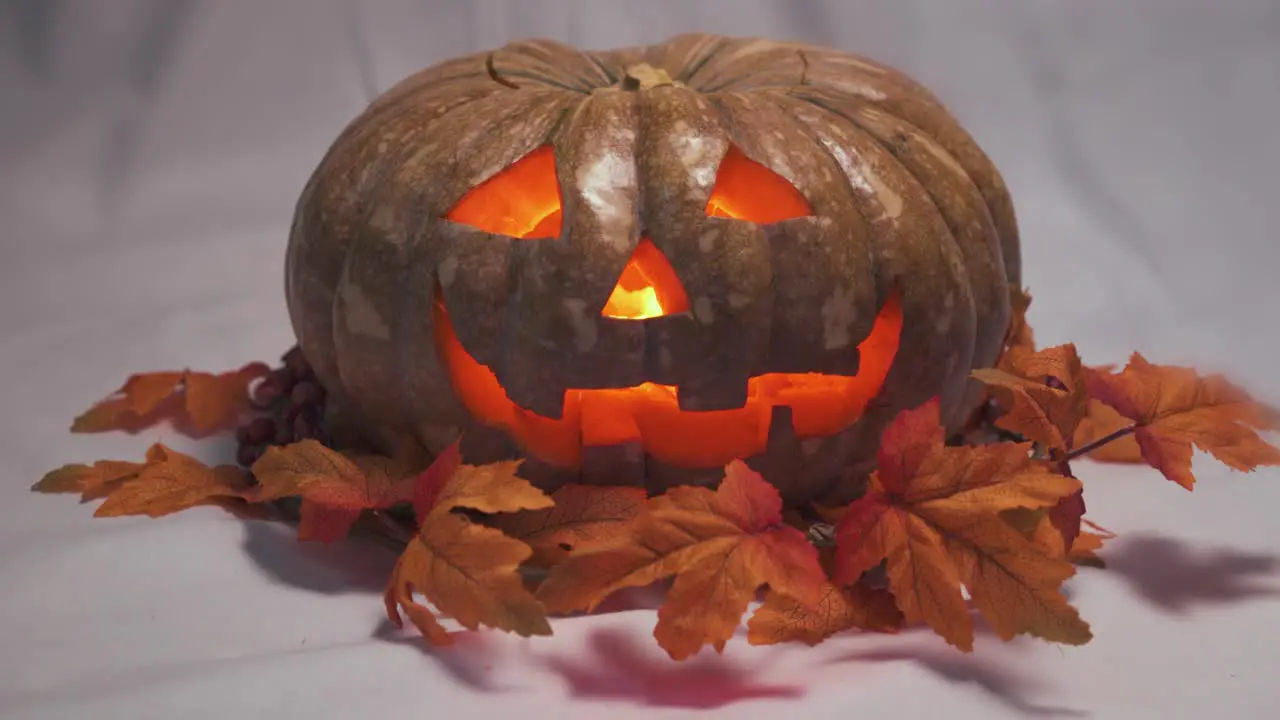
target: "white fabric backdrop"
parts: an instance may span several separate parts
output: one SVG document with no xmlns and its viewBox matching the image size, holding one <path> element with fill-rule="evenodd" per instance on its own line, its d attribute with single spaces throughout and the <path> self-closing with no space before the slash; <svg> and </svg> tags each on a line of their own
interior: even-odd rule
<svg viewBox="0 0 1280 720">
<path fill-rule="evenodd" d="M 97 521 L 67 497 L 33 497 L 26 487 L 56 464 L 107 457 L 134 458 L 155 438 L 194 447 L 158 432 L 138 437 L 69 437 L 68 420 L 132 371 L 192 366 L 213 371 L 279 355 L 291 338 L 282 298 L 282 254 L 293 204 L 305 178 L 342 125 L 362 107 L 367 85 L 382 89 L 421 65 L 523 36 L 547 36 L 595 47 L 652 41 L 687 29 L 805 39 L 870 54 L 914 74 L 945 100 L 1001 166 L 1015 198 L 1024 238 L 1025 279 L 1036 298 L 1031 319 L 1044 343 L 1076 341 L 1089 363 L 1120 361 L 1135 348 L 1154 360 L 1226 370 L 1273 402 L 1280 396 L 1276 216 L 1280 146 L 1280 4 L 1272 0 L 591 0 L 377 0 L 10 0 L 0 3 L 0 363 L 6 406 L 0 425 L 0 718 L 355 718 L 390 712 L 449 717 L 675 717 L 701 706 L 728 717 L 1015 717 L 1032 714 L 1125 718 L 1272 718 L 1280 669 L 1280 568 L 1280 473 L 1232 474 L 1198 458 L 1201 487 L 1189 495 L 1148 470 L 1084 467 L 1091 517 L 1122 534 L 1108 553 L 1112 571 L 1083 571 L 1070 588 L 1098 638 L 1084 649 L 984 640 L 973 657 L 960 656 L 933 637 L 841 638 L 812 651 L 731 646 L 726 657 L 673 667 L 651 643 L 652 611 L 636 611 L 556 623 L 557 638 L 529 643 L 486 633 L 446 655 L 386 635 L 377 593 L 392 558 L 362 545 L 316 548 L 293 543 L 280 528 L 239 523 L 211 510 L 155 521 Z"/>
</svg>

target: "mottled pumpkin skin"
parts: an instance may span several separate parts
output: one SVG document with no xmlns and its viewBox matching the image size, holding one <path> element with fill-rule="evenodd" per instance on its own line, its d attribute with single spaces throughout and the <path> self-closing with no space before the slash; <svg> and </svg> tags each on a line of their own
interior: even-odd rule
<svg viewBox="0 0 1280 720">
<path fill-rule="evenodd" d="M 650 47 L 591 52 L 539 39 L 445 62 L 408 77 L 372 103 L 336 140 L 301 194 L 289 242 L 286 277 L 288 309 L 300 345 L 345 420 L 389 453 L 410 444 L 436 451 L 466 429 L 464 452 L 476 461 L 515 455 L 519 449 L 471 419 L 455 396 L 433 345 L 433 298 L 438 282 L 459 339 L 470 355 L 496 372 L 513 402 L 543 415 L 556 416 L 563 389 L 624 387 L 647 381 L 678 385 L 683 410 L 741 407 L 747 377 L 762 372 L 824 371 L 848 360 L 893 288 L 898 287 L 904 322 L 898 354 L 882 390 L 860 421 L 836 436 L 796 440 L 784 409 L 775 410 L 767 450 L 750 459 L 792 502 L 842 502 L 860 494 L 882 426 L 897 412 L 940 394 L 944 420 L 955 429 L 980 397 L 968 373 L 996 362 L 1009 323 L 1009 287 L 1020 283 L 1019 237 L 1008 191 L 991 161 L 931 93 L 900 72 L 855 55 L 806 45 L 690 33 Z M 531 242 L 488 233 L 442 218 L 467 191 L 545 143 L 553 145 L 565 216 L 560 237 Z M 640 324 L 598 315 L 642 232 L 662 251 L 706 313 L 689 313 L 644 337 Z M 730 143 L 791 182 L 811 204 L 814 215 L 767 225 L 708 217 L 705 210 L 718 165 Z M 641 483 L 652 489 L 715 480 L 717 468 L 671 468 L 634 447 L 588 448 L 576 470 L 526 462 L 529 476 L 548 489 L 567 482 Z M 821 306 L 835 297 L 844 309 L 833 322 Z M 643 361 L 645 353 L 669 358 L 661 373 Z M 593 343 L 575 342 L 585 322 L 592 323 Z M 584 300 L 571 318 L 565 298 Z"/>
</svg>

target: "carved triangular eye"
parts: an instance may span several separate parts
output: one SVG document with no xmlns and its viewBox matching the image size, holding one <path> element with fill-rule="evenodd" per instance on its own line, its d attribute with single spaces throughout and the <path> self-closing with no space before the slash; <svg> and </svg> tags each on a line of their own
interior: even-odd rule
<svg viewBox="0 0 1280 720">
<path fill-rule="evenodd" d="M 524 239 L 541 239 L 558 237 L 561 231 L 562 205 L 552 145 L 544 145 L 532 151 L 495 175 L 469 190 L 444 217 L 449 220 L 492 233 Z"/>
<path fill-rule="evenodd" d="M 706 208 L 706 215 L 744 220 L 759 224 L 766 224 L 812 215 L 812 208 L 801 192 L 785 178 L 765 166 L 750 159 L 734 145 L 730 146 L 718 168 L 716 181 Z"/>
</svg>

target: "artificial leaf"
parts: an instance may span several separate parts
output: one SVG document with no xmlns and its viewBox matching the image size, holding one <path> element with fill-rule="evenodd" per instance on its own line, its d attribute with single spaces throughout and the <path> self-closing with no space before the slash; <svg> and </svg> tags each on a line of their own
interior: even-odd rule
<svg viewBox="0 0 1280 720">
<path fill-rule="evenodd" d="M 194 507 L 244 497 L 251 483 L 243 471 L 231 465 L 208 466 L 194 458 L 157 443 L 148 448 L 145 463 L 131 463 L 118 461 L 101 461 L 93 466 L 69 465 L 49 473 L 31 489 L 41 492 L 81 492 L 82 501 L 106 497 L 94 514 L 99 517 L 138 515 L 159 517 Z"/>
<path fill-rule="evenodd" d="M 1036 442 L 1058 457 L 1071 450 L 1077 426 L 1086 415 L 1088 399 L 1086 394 L 1084 369 L 1074 345 L 1066 344 L 1035 352 L 1022 352 L 1009 363 L 1010 370 L 996 369 L 976 369 L 971 375 L 992 388 L 1005 413 L 994 423 L 999 427 Z"/>
<path fill-rule="evenodd" d="M 1135 352 L 1125 368 L 1118 373 L 1087 369 L 1088 392 L 1091 396 L 1108 405 L 1135 424 L 1134 436 L 1144 460 L 1167 478 L 1190 490 L 1195 482 L 1191 464 L 1194 447 L 1199 447 L 1230 467 L 1243 471 L 1251 471 L 1262 465 L 1280 465 L 1280 450 L 1263 440 L 1257 431 L 1280 429 L 1280 413 L 1256 401 L 1246 392 L 1219 375 L 1199 376 L 1194 369 L 1152 364 Z"/>
<path fill-rule="evenodd" d="M 1011 310 L 1010 322 L 1006 337 L 1004 350 L 996 365 L 997 369 L 1016 374 L 1015 368 L 1020 360 L 1027 355 L 1034 353 L 1036 349 L 1033 332 L 1027 321 L 1027 314 L 1032 298 L 1025 290 L 1017 286 L 1010 286 L 1009 291 Z"/>
<path fill-rule="evenodd" d="M 365 509 L 387 509 L 400 503 L 413 501 L 415 491 L 415 469 L 392 458 L 376 455 L 347 456 L 329 448 L 315 440 L 309 439 L 289 445 L 269 447 L 251 468 L 258 485 L 255 500 L 269 501 L 291 496 L 302 498 L 299 540 L 331 542 L 344 538 Z"/>
<path fill-rule="evenodd" d="M 255 379 L 269 375 L 270 368 L 262 363 L 250 363 L 237 370 L 216 374 L 192 371 L 144 373 L 130 376 L 121 388 L 76 418 L 72 425 L 71 432 L 92 433 L 119 430 L 137 432 L 164 420 L 171 420 L 179 430 L 200 436 L 234 427 L 250 406 L 249 386 Z"/>
<path fill-rule="evenodd" d="M 1029 538 L 1048 554 L 1055 557 L 1063 557 L 1075 564 L 1102 568 L 1105 564 L 1097 554 L 1105 542 L 1115 537 L 1115 534 L 1100 528 L 1086 520 L 1081 523 L 1095 530 L 1081 530 L 1069 547 L 1065 545 L 1062 533 L 1050 520 L 1047 516 L 1042 516 L 1040 524 L 1028 533 Z"/>
<path fill-rule="evenodd" d="M 1076 564 L 1100 568 L 1105 567 L 1105 563 L 1097 553 L 1101 549 L 1107 538 L 1100 534 L 1089 532 L 1082 532 L 1070 550 L 1068 557 Z"/>
<path fill-rule="evenodd" d="M 610 594 L 623 588 L 644 586 L 674 575 L 675 580 L 659 612 L 655 638 L 674 660 L 689 658 L 708 643 L 721 653 L 762 584 L 805 607 L 816 607 L 821 600 L 825 577 L 815 549 L 803 532 L 784 523 L 781 499 L 775 488 L 739 460 L 727 466 L 725 476 L 716 491 L 699 487 L 677 487 L 647 502 L 626 535 L 606 544 L 576 552 L 552 568 L 537 595 L 550 612 L 590 611 Z"/>
<path fill-rule="evenodd" d="M 748 620 L 748 643 L 755 645 L 765 645 L 786 642 L 801 642 L 813 646 L 838 633 L 853 629 L 859 629 L 889 633 L 896 632 L 902 624 L 902 615 L 891 593 L 881 588 L 873 588 L 861 583 L 843 587 L 830 582 L 823 582 L 818 603 L 812 607 L 807 607 L 784 595 L 771 591 L 767 593 L 764 602 Z"/>
<path fill-rule="evenodd" d="M 524 541 L 532 547 L 534 553 L 531 562 L 547 568 L 562 560 L 572 552 L 600 546 L 624 536 L 645 504 L 646 494 L 644 488 L 619 486 L 567 485 L 552 493 L 553 507 L 500 515 L 494 518 L 491 524 L 509 536 Z"/>
<path fill-rule="evenodd" d="M 955 647 L 971 651 L 975 630 L 960 588 L 966 586 L 976 606 L 1003 639 L 1024 632 L 1063 643 L 1083 643 L 1089 639 L 1088 627 L 1060 593 L 1060 584 L 1075 571 L 1071 564 L 1047 553 L 1005 519 L 1005 513 L 1017 509 L 1047 509 L 1081 490 L 1080 481 L 1054 472 L 1048 464 L 1029 458 L 1029 444 L 1002 443 L 977 447 L 945 447 L 936 398 L 920 407 L 900 414 L 883 432 L 876 470 L 863 497 L 852 503 L 837 527 L 836 583 L 854 583 L 865 572 L 885 561 L 890 588 L 908 623 L 925 622 Z"/>
<path fill-rule="evenodd" d="M 517 568 L 533 554 L 529 545 L 453 512 L 461 508 L 489 514 L 539 510 L 551 507 L 553 500 L 515 473 L 519 463 L 501 463 L 479 466 L 458 463 L 457 443 L 417 477 L 415 507 L 419 515 L 420 529 L 399 557 L 384 595 L 387 615 L 398 628 L 403 626 L 402 612 L 431 643 L 444 646 L 452 641 L 429 608 L 415 600 L 415 592 L 471 631 L 483 625 L 516 633 L 523 636 L 552 634 L 541 605 L 525 587 Z"/>
<path fill-rule="evenodd" d="M 1074 439 L 1074 448 L 1083 449 L 1094 443 L 1132 426 L 1133 422 L 1121 415 L 1107 404 L 1091 399 L 1085 416 L 1077 427 Z M 1144 463 L 1141 450 L 1133 434 L 1123 434 L 1108 441 L 1087 453 L 1085 457 L 1101 462 L 1118 463 Z"/>
<path fill-rule="evenodd" d="M 44 493 L 80 493 L 82 502 L 104 497 L 125 482 L 136 477 L 145 465 L 152 462 L 159 462 L 163 457 L 163 452 L 154 446 L 147 451 L 147 461 L 143 463 L 109 460 L 98 461 L 92 465 L 74 464 L 65 465 L 48 473 L 39 481 L 32 486 L 33 491 Z"/>
<path fill-rule="evenodd" d="M 1064 498 L 1057 504 L 1049 509 L 1046 515 L 1050 525 L 1061 534 L 1066 551 L 1070 551 L 1081 532 L 1081 526 L 1086 509 L 1083 491 L 1079 491 Z"/>
</svg>

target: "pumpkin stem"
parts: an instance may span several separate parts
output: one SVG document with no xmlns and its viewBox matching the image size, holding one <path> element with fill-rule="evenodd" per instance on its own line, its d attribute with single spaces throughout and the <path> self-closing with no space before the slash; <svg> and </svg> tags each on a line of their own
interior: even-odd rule
<svg viewBox="0 0 1280 720">
<path fill-rule="evenodd" d="M 654 67 L 647 63 L 640 63 L 627 68 L 624 76 L 619 84 L 622 89 L 629 91 L 647 90 L 656 87 L 676 85 L 677 84 L 664 69 Z"/>
</svg>

